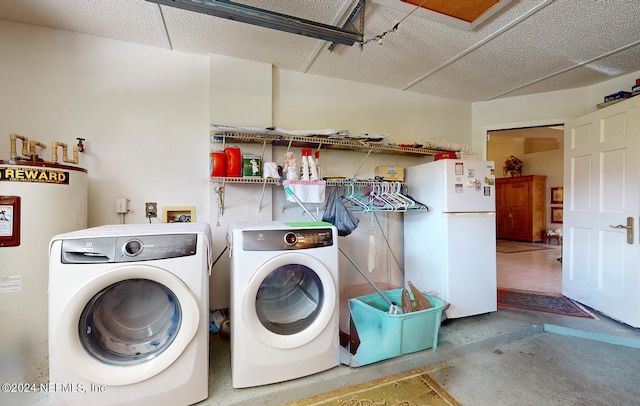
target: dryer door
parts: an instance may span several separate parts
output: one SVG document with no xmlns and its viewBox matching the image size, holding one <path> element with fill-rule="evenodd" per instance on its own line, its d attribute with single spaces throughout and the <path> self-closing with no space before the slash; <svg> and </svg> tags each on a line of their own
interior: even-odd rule
<svg viewBox="0 0 640 406">
<path fill-rule="evenodd" d="M 299 347 L 306 344 L 318 336 L 328 325 L 337 308 L 337 297 L 336 284 L 331 273 L 321 261 L 314 257 L 298 253 L 287 253 L 272 258 L 263 264 L 252 277 L 243 296 L 242 315 L 247 326 L 260 341 L 274 348 L 287 349 Z"/>
<path fill-rule="evenodd" d="M 77 375 L 95 383 L 109 385 L 125 385 L 140 382 L 152 377 L 165 370 L 179 357 L 195 335 L 199 322 L 200 315 L 196 300 L 187 287 L 179 278 L 164 269 L 143 265 L 128 265 L 107 271 L 80 288 L 67 305 L 62 314 L 56 338 L 56 344 L 62 359 Z"/>
</svg>

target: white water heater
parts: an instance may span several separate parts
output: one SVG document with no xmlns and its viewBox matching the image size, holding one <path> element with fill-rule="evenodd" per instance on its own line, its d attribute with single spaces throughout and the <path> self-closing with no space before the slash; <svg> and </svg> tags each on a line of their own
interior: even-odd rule
<svg viewBox="0 0 640 406">
<path fill-rule="evenodd" d="M 88 174 L 86 170 L 74 166 L 24 161 L 0 161 L 0 326 L 0 382 L 39 383 L 46 379 L 48 372 L 47 326 L 48 300 L 48 244 L 54 235 L 87 227 Z"/>
</svg>

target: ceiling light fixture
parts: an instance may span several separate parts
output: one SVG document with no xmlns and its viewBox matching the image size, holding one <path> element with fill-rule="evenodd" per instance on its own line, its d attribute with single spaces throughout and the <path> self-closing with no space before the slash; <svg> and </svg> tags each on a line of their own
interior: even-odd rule
<svg viewBox="0 0 640 406">
<path fill-rule="evenodd" d="M 324 24 L 295 17 L 224 0 L 147 0 L 147 1 L 159 4 L 233 20 L 263 27 L 287 32 L 351 46 L 355 43 L 361 43 L 363 39 L 363 34 Z"/>
</svg>

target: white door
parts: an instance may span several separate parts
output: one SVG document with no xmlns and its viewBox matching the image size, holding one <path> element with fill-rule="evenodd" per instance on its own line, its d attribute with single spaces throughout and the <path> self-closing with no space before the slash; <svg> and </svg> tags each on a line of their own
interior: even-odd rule
<svg viewBox="0 0 640 406">
<path fill-rule="evenodd" d="M 638 235 L 638 225 L 640 212 L 639 163 L 639 147 L 638 138 L 640 134 L 639 113 L 640 99 L 630 99 L 568 122 L 565 130 L 564 195 L 563 294 L 620 321 L 640 328 L 640 311 L 639 284 L 637 276 L 640 259 L 640 245 Z"/>
</svg>

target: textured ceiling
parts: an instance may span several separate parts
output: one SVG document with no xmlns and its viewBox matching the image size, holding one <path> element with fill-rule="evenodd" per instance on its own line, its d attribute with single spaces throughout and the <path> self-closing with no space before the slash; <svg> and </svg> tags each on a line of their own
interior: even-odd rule
<svg viewBox="0 0 640 406">
<path fill-rule="evenodd" d="M 396 32 L 387 33 L 383 45 L 373 40 L 362 47 L 339 45 L 331 52 L 327 51 L 328 42 L 138 0 L 1 0 L 0 19 L 92 35 L 202 55 L 217 54 L 269 63 L 278 68 L 355 81 L 469 102 L 587 86 L 640 70 L 640 0 L 513 0 L 488 20 L 472 29 L 464 29 L 428 18 L 417 12 L 408 15 L 414 7 L 397 0 L 370 0 L 366 3 L 364 38 L 369 39 L 388 31 L 401 21 Z M 339 27 L 356 4 L 355 0 L 247 0 L 237 2 L 272 11 Z"/>
</svg>

